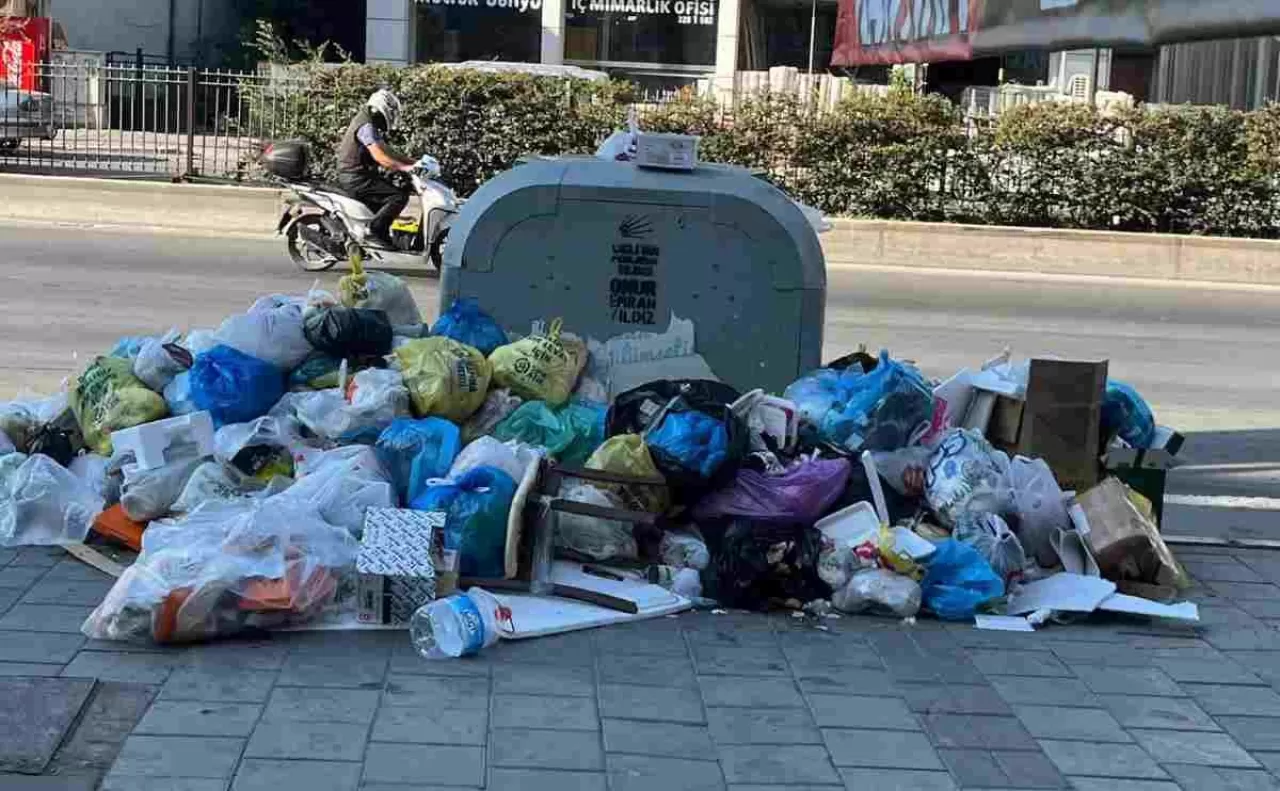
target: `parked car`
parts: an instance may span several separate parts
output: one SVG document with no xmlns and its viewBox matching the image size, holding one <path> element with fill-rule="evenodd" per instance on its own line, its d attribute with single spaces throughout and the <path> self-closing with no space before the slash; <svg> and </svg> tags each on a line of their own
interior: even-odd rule
<svg viewBox="0 0 1280 791">
<path fill-rule="evenodd" d="M 56 120 L 53 99 L 49 93 L 0 88 L 0 150 L 16 149 L 23 139 L 53 140 L 59 130 L 59 126 Z"/>
</svg>

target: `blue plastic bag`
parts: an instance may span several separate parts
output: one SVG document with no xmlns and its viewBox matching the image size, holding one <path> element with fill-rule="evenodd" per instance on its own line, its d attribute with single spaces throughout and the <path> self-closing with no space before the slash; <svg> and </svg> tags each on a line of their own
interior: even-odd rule
<svg viewBox="0 0 1280 791">
<path fill-rule="evenodd" d="M 141 351 L 142 345 L 148 340 L 148 336 L 122 336 L 117 342 L 110 352 L 109 356 L 132 360 L 137 358 Z"/>
<path fill-rule="evenodd" d="M 224 345 L 219 345 L 196 358 L 190 372 L 190 396 L 197 409 L 210 411 L 215 426 L 248 422 L 264 415 L 280 400 L 284 393 L 284 376 L 282 371 L 271 364 Z"/>
<path fill-rule="evenodd" d="M 432 335 L 447 337 L 476 348 L 487 357 L 497 348 L 509 343 L 506 333 L 496 321 L 481 309 L 477 300 L 472 297 L 464 297 L 456 300 L 448 310 L 439 317 L 431 329 Z"/>
<path fill-rule="evenodd" d="M 785 389 L 785 397 L 798 405 L 804 439 L 811 444 L 825 442 L 855 452 L 866 450 L 894 450 L 907 446 L 916 432 L 931 420 L 933 412 L 932 390 L 917 369 L 910 365 L 890 358 L 887 351 L 882 351 L 876 368 L 866 374 L 857 365 L 843 371 L 820 369 L 801 378 Z"/>
<path fill-rule="evenodd" d="M 1156 429 L 1154 415 L 1144 398 L 1131 386 L 1121 381 L 1108 379 L 1105 395 L 1101 410 L 1101 419 L 1105 437 L 1119 436 L 1133 448 L 1144 449 L 1150 447 L 1155 438 Z"/>
<path fill-rule="evenodd" d="M 942 620 L 963 621 L 972 619 L 983 604 L 1005 595 L 1004 582 L 983 556 L 971 546 L 952 539 L 938 543 L 921 582 L 923 607 L 933 612 Z"/>
<path fill-rule="evenodd" d="M 188 414 L 199 411 L 191 397 L 190 371 L 185 371 L 178 374 L 164 389 L 163 394 L 171 415 L 176 416 Z"/>
<path fill-rule="evenodd" d="M 729 449 L 729 434 L 723 421 L 697 411 L 668 412 L 658 427 L 646 434 L 645 439 L 652 454 L 665 456 L 678 464 L 684 470 L 696 473 L 704 478 L 711 478 L 726 460 Z"/>
<path fill-rule="evenodd" d="M 462 445 L 460 428 L 444 418 L 431 417 L 423 419 L 396 418 L 378 437 L 375 447 L 377 458 L 390 473 L 401 502 L 411 502 L 423 491 L 428 480 L 445 478 Z"/>
<path fill-rule="evenodd" d="M 445 531 L 445 549 L 459 552 L 459 572 L 462 576 L 480 578 L 502 578 L 505 574 L 505 551 L 509 512 L 518 486 L 510 475 L 494 467 L 482 466 L 471 469 L 454 481 L 442 482 L 429 487 L 410 504 L 413 509 L 445 512 L 447 516 Z"/>
</svg>

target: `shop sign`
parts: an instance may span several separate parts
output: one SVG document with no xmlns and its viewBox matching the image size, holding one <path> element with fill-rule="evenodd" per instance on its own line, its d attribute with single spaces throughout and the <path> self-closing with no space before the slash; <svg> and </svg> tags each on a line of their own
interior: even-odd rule
<svg viewBox="0 0 1280 791">
<path fill-rule="evenodd" d="M 716 0 L 571 0 L 571 7 L 574 13 L 583 15 L 590 14 L 615 14 L 627 16 L 663 16 L 674 17 L 677 24 L 684 25 L 716 25 Z"/>
</svg>

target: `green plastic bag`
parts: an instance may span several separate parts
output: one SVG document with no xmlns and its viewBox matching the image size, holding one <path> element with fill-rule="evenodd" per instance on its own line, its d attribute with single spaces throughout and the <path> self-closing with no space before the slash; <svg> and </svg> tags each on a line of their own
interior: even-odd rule
<svg viewBox="0 0 1280 791">
<path fill-rule="evenodd" d="M 545 449 L 550 457 L 568 466 L 581 466 L 603 441 L 605 408 L 583 403 L 571 403 L 559 409 L 552 409 L 544 401 L 529 401 L 520 406 L 494 429 L 493 436 L 503 442 L 514 440 Z"/>
<path fill-rule="evenodd" d="M 168 408 L 163 397 L 150 389 L 132 373 L 132 360 L 115 357 L 98 357 L 77 380 L 70 392 L 69 401 L 82 432 L 86 445 L 95 452 L 108 457 L 112 455 L 110 436 L 112 432 L 159 420 L 167 416 Z"/>
</svg>

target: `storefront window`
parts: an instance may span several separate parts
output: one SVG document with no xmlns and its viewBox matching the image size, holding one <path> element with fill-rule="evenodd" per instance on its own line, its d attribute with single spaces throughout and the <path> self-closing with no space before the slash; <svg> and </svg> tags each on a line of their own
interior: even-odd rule
<svg viewBox="0 0 1280 791">
<path fill-rule="evenodd" d="M 567 0 L 565 46 L 565 58 L 572 61 L 653 64 L 697 67 L 714 65 L 717 7 L 717 0 Z"/>
<path fill-rule="evenodd" d="M 813 49 L 813 66 L 816 71 L 826 71 L 830 63 L 837 12 L 837 3 L 832 0 L 744 0 L 742 7 L 742 25 L 739 67 L 745 70 L 760 71 L 777 66 L 792 66 L 805 70 L 809 66 L 811 44 Z"/>
<path fill-rule="evenodd" d="M 472 60 L 495 60 L 515 62 L 538 62 L 540 58 L 542 0 L 419 0 L 416 4 L 416 61 L 420 63 L 435 62 L 456 62 Z"/>
</svg>

